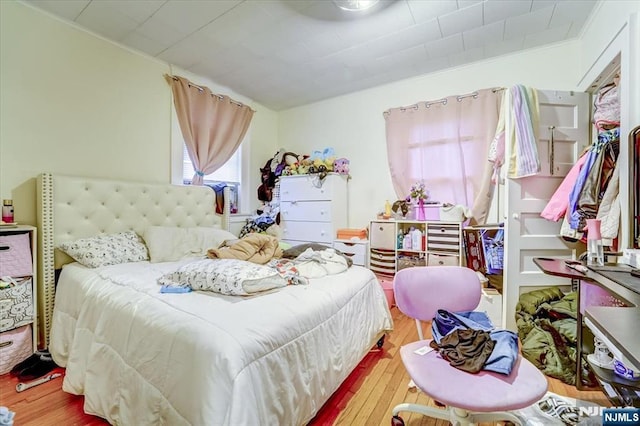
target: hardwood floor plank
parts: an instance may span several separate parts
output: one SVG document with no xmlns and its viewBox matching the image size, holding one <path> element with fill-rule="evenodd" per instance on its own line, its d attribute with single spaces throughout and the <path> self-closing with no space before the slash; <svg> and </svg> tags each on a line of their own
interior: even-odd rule
<svg viewBox="0 0 640 426">
<path fill-rule="evenodd" d="M 399 350 L 402 345 L 418 339 L 414 321 L 401 314 L 397 309 L 392 308 L 395 330 L 387 335 L 382 351 L 369 353 L 361 363 L 308 426 L 367 426 L 371 425 L 390 426 L 392 408 L 404 402 L 434 405 L 432 400 L 423 393 L 408 388 L 409 378 L 402 363 Z M 15 426 L 103 426 L 108 423 L 99 417 L 88 415 L 83 412 L 84 397 L 67 394 L 61 390 L 62 377 L 19 393 L 14 390 L 18 380 L 10 375 L 2 375 L 0 379 L 0 404 L 8 407 L 16 413 Z M 564 396 L 594 402 L 604 406 L 610 405 L 601 391 L 579 391 L 573 386 L 567 385 L 555 379 L 549 378 L 549 391 Z M 401 412 L 406 426 L 447 426 L 449 422 L 430 418 L 415 413 Z M 487 423 L 482 426 L 494 426 L 501 423 Z"/>
</svg>

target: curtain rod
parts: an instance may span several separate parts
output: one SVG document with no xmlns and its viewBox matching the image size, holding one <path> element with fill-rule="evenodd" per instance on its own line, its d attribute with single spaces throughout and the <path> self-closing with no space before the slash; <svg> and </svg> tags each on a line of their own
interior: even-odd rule
<svg viewBox="0 0 640 426">
<path fill-rule="evenodd" d="M 478 91 L 475 91 L 467 94 L 454 96 L 459 103 L 465 98 L 472 97 L 473 99 L 477 99 L 479 94 Z M 432 105 L 439 104 L 446 105 L 448 102 L 448 98 L 443 98 L 438 100 L 433 101 L 429 101 L 423 102 L 428 109 Z M 412 109 L 416 111 L 421 103 L 417 103 L 404 107 L 399 107 L 398 109 L 403 112 Z M 495 87 L 490 90 L 494 93 L 501 91 L 506 89 L 503 87 Z M 389 114 L 391 110 L 383 111 L 383 114 Z"/>
<path fill-rule="evenodd" d="M 226 96 L 229 100 L 229 102 L 238 106 L 241 107 L 245 106 L 255 113 L 256 111 L 254 110 L 250 107 L 249 106 L 242 103 L 234 100 L 227 96 L 211 92 L 211 96 L 215 96 L 216 97 L 220 100 L 224 100 Z M 196 89 L 201 92 L 205 92 L 205 87 L 202 87 L 195 84 L 188 80 L 187 80 L 189 88 L 190 87 L 192 87 Z M 179 81 L 178 77 L 172 75 L 168 76 L 175 81 Z"/>
</svg>

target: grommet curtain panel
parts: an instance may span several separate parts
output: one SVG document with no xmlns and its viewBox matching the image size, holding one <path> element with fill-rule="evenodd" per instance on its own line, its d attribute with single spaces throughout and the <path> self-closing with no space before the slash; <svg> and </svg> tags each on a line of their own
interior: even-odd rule
<svg viewBox="0 0 640 426">
<path fill-rule="evenodd" d="M 387 150 L 389 165 L 394 189 L 399 199 L 405 199 L 413 183 L 424 181 L 433 201 L 461 204 L 470 207 L 473 214 L 472 223 L 485 224 L 493 194 L 491 179 L 493 165 L 488 159 L 489 146 L 495 135 L 501 101 L 501 92 L 494 89 L 483 89 L 468 95 L 452 96 L 432 102 L 423 102 L 410 106 L 385 110 Z"/>
<path fill-rule="evenodd" d="M 213 173 L 229 160 L 241 143 L 249 127 L 254 111 L 249 107 L 226 96 L 215 94 L 207 87 L 199 86 L 182 77 L 165 75 L 165 78 L 172 88 L 174 103 L 181 131 L 186 145 L 187 151 L 194 167 L 195 173 L 192 180 L 192 185 L 202 185 L 204 176 Z"/>
</svg>

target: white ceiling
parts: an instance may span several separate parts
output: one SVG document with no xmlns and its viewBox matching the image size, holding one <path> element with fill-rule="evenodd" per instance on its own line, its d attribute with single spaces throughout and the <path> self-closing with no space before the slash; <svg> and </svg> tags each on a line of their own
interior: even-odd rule
<svg viewBox="0 0 640 426">
<path fill-rule="evenodd" d="M 28 0 L 32 4 L 108 38 L 210 79 L 277 111 L 415 76 L 516 51 L 577 37 L 596 1 L 570 0 L 384 0 L 381 8 L 352 20 L 330 0 Z"/>
</svg>

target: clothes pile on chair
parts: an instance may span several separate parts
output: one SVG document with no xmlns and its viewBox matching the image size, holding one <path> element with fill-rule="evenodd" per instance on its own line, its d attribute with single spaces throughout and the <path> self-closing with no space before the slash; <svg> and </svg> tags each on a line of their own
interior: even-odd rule
<svg viewBox="0 0 640 426">
<path fill-rule="evenodd" d="M 556 378 L 570 385 L 575 385 L 576 380 L 577 308 L 578 301 L 576 292 L 571 292 L 565 295 L 558 287 L 550 287 L 522 294 L 516 307 L 516 321 L 519 337 L 522 343 L 522 355 L 548 376 Z M 582 377 L 588 377 L 587 373 Z"/>
<path fill-rule="evenodd" d="M 455 313 L 440 309 L 432 321 L 432 335 L 434 340 L 430 343 L 431 347 L 438 350 L 443 357 L 454 367 L 472 373 L 476 373 L 483 370 L 509 375 L 514 364 L 518 357 L 518 338 L 513 332 L 506 330 L 496 330 L 485 312 L 471 311 Z"/>
</svg>

